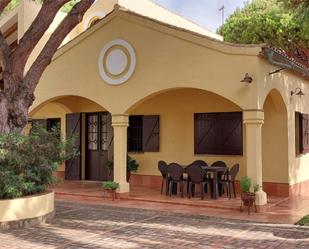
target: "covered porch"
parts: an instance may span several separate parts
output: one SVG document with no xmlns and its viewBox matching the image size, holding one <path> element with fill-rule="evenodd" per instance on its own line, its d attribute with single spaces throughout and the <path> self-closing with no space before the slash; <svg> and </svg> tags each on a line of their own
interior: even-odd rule
<svg viewBox="0 0 309 249">
<path fill-rule="evenodd" d="M 132 175 L 130 185 L 137 191 L 139 187 L 156 190 L 159 194 L 162 177 L 158 169 L 158 162 L 162 160 L 168 163 L 177 163 L 181 165 L 188 165 L 197 160 L 204 160 L 209 166 L 218 161 L 224 161 L 229 169 L 235 164 L 240 164 L 240 169 L 236 179 L 236 189 L 239 198 L 239 180 L 246 175 L 250 177 L 254 183 L 264 187 L 257 194 L 257 204 L 262 206 L 267 204 L 267 195 L 285 197 L 289 196 L 288 177 L 288 163 L 287 156 L 280 156 L 280 150 L 287 150 L 287 117 L 285 105 L 279 93 L 273 90 L 267 97 L 263 109 L 257 110 L 244 110 L 234 102 L 224 97 L 205 90 L 185 88 L 186 89 L 170 89 L 150 96 L 140 101 L 128 110 L 129 116 L 122 115 L 127 121 L 128 129 L 124 128 L 123 132 L 127 131 L 128 141 L 126 149 L 131 157 L 135 159 L 140 165 L 139 171 Z M 198 134 L 197 129 L 200 124 L 196 117 L 201 114 L 206 117 L 214 115 L 215 122 L 210 125 L 202 122 L 202 127 L 206 130 L 210 127 L 214 134 Z M 157 116 L 157 123 L 150 128 L 152 135 L 146 129 L 147 138 L 134 134 L 139 129 L 145 129 L 142 124 L 144 118 Z M 241 115 L 240 121 L 228 117 L 238 113 Z M 141 125 L 132 124 L 132 118 L 135 122 L 138 117 L 142 118 Z M 115 158 L 118 153 L 116 152 L 119 147 L 115 149 Z M 132 134 L 135 136 L 131 144 Z M 145 140 L 151 144 L 145 145 Z M 219 122 L 223 116 L 223 122 Z M 199 143 L 203 145 L 197 147 Z M 135 196 L 140 195 L 135 192 Z M 274 126 L 278 127 L 275 131 Z"/>
<path fill-rule="evenodd" d="M 161 91 L 141 99 L 134 104 L 123 114 L 116 114 L 110 113 L 104 108 L 90 99 L 74 96 L 62 96 L 42 104 L 31 113 L 33 119 L 51 119 L 59 118 L 62 132 L 67 137 L 77 132 L 80 152 L 80 156 L 74 161 L 62 166 L 57 174 L 65 180 L 90 181 L 102 181 L 113 180 L 121 184 L 119 191 L 123 196 L 139 199 L 191 204 L 217 206 L 239 209 L 239 180 L 245 175 L 264 188 L 257 195 L 257 205 L 263 206 L 267 204 L 266 193 L 271 196 L 284 197 L 288 196 L 288 165 L 287 158 L 280 156 L 280 151 L 287 148 L 287 120 L 285 106 L 278 92 L 272 91 L 266 99 L 263 110 L 244 110 L 233 101 L 216 93 L 200 89 L 188 88 L 176 88 Z M 186 166 L 197 160 L 202 160 L 210 166 L 217 161 L 223 161 L 229 169 L 236 164 L 240 165 L 236 180 L 237 199 L 220 198 L 215 202 L 208 195 L 203 202 L 197 198 L 190 200 L 186 198 L 162 196 L 160 190 L 162 179 L 158 166 L 159 160 L 164 160 L 167 164 L 176 163 Z M 130 185 L 127 181 L 127 154 L 139 163 L 139 169 L 131 175 Z M 113 175 L 109 175 L 106 163 L 110 160 L 114 160 L 114 170 Z M 79 188 L 77 183 L 77 192 Z"/>
</svg>

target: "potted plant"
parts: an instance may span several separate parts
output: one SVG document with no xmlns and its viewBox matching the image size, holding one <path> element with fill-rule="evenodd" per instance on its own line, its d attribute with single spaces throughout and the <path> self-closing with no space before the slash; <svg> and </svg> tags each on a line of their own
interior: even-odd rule
<svg viewBox="0 0 309 249">
<path fill-rule="evenodd" d="M 102 187 L 102 188 L 112 196 L 112 200 L 114 201 L 116 196 L 116 191 L 119 187 L 119 183 L 111 181 L 106 181 L 108 182 L 103 182 Z"/>
<path fill-rule="evenodd" d="M 136 160 L 135 160 L 131 157 L 128 154 L 127 159 L 127 182 L 129 182 L 131 176 L 131 172 L 137 172 L 139 165 Z M 109 175 L 111 176 L 114 168 L 114 162 L 115 161 L 111 160 L 107 162 L 107 167 L 109 171 Z"/>
<path fill-rule="evenodd" d="M 250 178 L 246 176 L 242 178 L 240 182 L 241 196 L 241 202 L 242 200 L 241 210 L 242 212 L 242 204 L 244 206 L 248 207 L 248 214 L 250 211 L 250 207 L 251 207 L 255 204 L 256 196 L 256 191 L 257 193 L 260 189 L 260 187 L 257 183 L 253 186 L 252 187 L 252 182 Z M 253 188 L 253 192 L 252 190 Z"/>
</svg>

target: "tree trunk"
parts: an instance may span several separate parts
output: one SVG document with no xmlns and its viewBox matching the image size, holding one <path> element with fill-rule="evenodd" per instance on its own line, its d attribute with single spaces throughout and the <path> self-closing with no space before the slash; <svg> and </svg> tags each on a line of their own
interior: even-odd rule
<svg viewBox="0 0 309 249">
<path fill-rule="evenodd" d="M 4 92 L 0 92 L 0 133 L 7 133 L 15 131 L 20 133 L 27 123 L 28 119 L 28 111 L 34 100 L 34 96 L 30 89 L 25 88 L 23 80 L 18 80 L 21 78 L 13 74 L 7 72 L 3 72 L 3 76 L 5 84 L 4 88 L 6 95 Z"/>
<path fill-rule="evenodd" d="M 7 99 L 3 96 L 1 96 L 0 99 L 0 133 L 8 133 L 10 130 L 8 123 L 8 110 L 7 105 L 8 107 Z M 1 92 L 0 94 L 2 95 Z"/>
</svg>

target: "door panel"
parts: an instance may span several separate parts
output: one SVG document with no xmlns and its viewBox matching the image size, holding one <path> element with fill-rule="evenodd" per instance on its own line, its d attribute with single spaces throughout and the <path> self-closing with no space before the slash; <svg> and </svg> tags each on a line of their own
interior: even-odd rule
<svg viewBox="0 0 309 249">
<path fill-rule="evenodd" d="M 67 138 L 71 138 L 74 134 L 76 137 L 76 144 L 79 151 L 78 156 L 75 158 L 71 160 L 66 161 L 65 174 L 65 179 L 68 180 L 80 180 L 81 178 L 81 114 L 79 113 L 75 113 L 73 114 L 67 114 L 66 117 L 66 134 Z"/>
<path fill-rule="evenodd" d="M 86 180 L 101 181 L 105 181 L 108 179 L 108 175 L 107 166 L 109 145 L 108 142 L 108 123 L 109 125 L 108 118 L 108 113 L 88 113 L 87 116 L 87 122 L 86 120 L 87 127 L 86 131 L 87 131 L 86 147 L 87 151 L 86 156 L 87 154 L 86 163 Z"/>
</svg>

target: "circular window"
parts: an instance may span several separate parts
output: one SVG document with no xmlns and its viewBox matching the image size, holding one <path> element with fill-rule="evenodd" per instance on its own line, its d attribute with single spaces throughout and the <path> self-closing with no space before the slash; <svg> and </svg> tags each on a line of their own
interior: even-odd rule
<svg viewBox="0 0 309 249">
<path fill-rule="evenodd" d="M 136 58 L 135 53 L 133 48 L 127 41 L 120 39 L 116 39 L 106 44 L 103 48 L 99 56 L 98 67 L 99 65 L 99 72 L 102 79 L 107 83 L 113 85 L 118 85 L 123 83 L 127 81 L 132 75 L 135 69 L 136 65 Z"/>
</svg>

